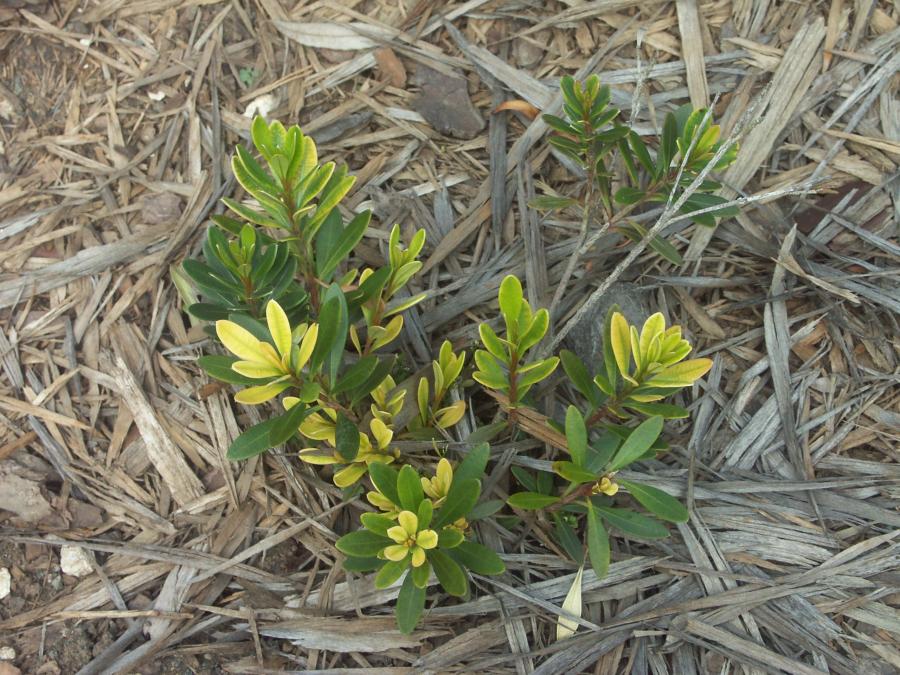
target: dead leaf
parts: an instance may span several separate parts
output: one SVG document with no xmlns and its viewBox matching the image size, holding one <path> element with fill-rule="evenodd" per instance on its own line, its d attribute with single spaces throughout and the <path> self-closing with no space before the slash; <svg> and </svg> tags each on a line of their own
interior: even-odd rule
<svg viewBox="0 0 900 675">
<path fill-rule="evenodd" d="M 407 72 L 404 65 L 396 55 L 394 51 L 388 47 L 382 47 L 374 51 L 374 56 L 379 70 L 384 76 L 387 81 L 393 86 L 401 89 L 405 89 L 407 80 Z"/>
<path fill-rule="evenodd" d="M 523 100 L 516 99 L 503 102 L 492 111 L 492 114 L 504 111 L 511 111 L 518 112 L 533 120 L 540 114 L 540 110 L 535 106 Z"/>
</svg>

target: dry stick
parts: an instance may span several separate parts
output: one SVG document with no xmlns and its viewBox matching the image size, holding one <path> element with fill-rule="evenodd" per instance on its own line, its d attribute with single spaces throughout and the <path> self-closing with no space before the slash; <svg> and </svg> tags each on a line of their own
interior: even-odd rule
<svg viewBox="0 0 900 675">
<path fill-rule="evenodd" d="M 731 147 L 735 145 L 751 127 L 752 115 L 756 109 L 755 104 L 743 115 L 731 137 L 722 144 L 716 153 L 674 203 L 670 194 L 669 203 L 657 222 L 640 241 L 629 251 L 628 255 L 624 258 L 570 319 L 553 339 L 541 352 L 543 357 L 553 352 L 576 324 L 595 307 L 606 292 L 653 239 L 661 231 L 672 221 L 675 213 L 700 186 L 714 167 Z M 686 160 L 690 153 L 687 151 L 672 190 L 676 189 L 684 168 Z M 757 100 L 763 100 L 763 96 Z"/>
</svg>

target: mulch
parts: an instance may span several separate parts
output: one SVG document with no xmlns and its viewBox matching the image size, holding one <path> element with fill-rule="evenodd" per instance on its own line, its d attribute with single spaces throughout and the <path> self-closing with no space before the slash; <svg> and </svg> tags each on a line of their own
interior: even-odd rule
<svg viewBox="0 0 900 675">
<path fill-rule="evenodd" d="M 0 645 L 16 652 L 0 673 L 510 672 L 524 673 L 884 673 L 900 671 L 898 588 L 900 389 L 900 246 L 898 242 L 900 135 L 900 6 L 889 0 L 562 0 L 558 1 L 274 0 L 15 0 L 0 8 L 0 567 L 10 572 L 11 593 L 0 601 Z M 505 274 L 519 274 L 533 303 L 551 307 L 557 343 L 583 347 L 613 300 L 681 324 L 714 369 L 684 400 L 692 418 L 669 426 L 672 452 L 632 474 L 688 501 L 692 519 L 657 543 L 616 538 L 608 577 L 584 570 L 584 611 L 577 635 L 557 642 L 556 621 L 578 567 L 554 548 L 546 521 L 478 525 L 480 539 L 502 553 L 509 571 L 499 578 L 476 578 L 469 600 L 440 599 L 410 637 L 396 631 L 390 609 L 398 589 L 375 590 L 370 579 L 345 575 L 334 542 L 359 515 L 328 479 L 284 448 L 239 465 L 224 459 L 228 444 L 261 413 L 238 405 L 195 365 L 207 344 L 171 276 L 182 259 L 196 253 L 220 197 L 240 194 L 228 168 L 233 145 L 247 142 L 252 111 L 299 125 L 317 141 L 321 159 L 346 162 L 358 178 L 346 208 L 374 210 L 359 257 L 379 261 L 390 226 L 426 229 L 425 268 L 413 285 L 431 296 L 408 317 L 401 350 L 410 367 L 424 365 L 444 338 L 472 348 L 478 323 L 496 317 L 496 291 Z M 524 206 L 536 194 L 575 194 L 580 178 L 550 144 L 538 112 L 559 106 L 558 78 L 597 72 L 642 135 L 655 137 L 666 112 L 684 103 L 712 107 L 726 134 L 743 133 L 738 161 L 721 176 L 730 196 L 748 198 L 741 214 L 710 230 L 683 220 L 664 224 L 663 234 L 686 258 L 680 268 L 610 232 L 584 237 L 568 212 L 540 215 Z M 534 441 L 496 447 L 487 486 L 495 498 L 509 495 L 509 464 L 547 467 L 547 448 Z M 89 568 L 82 578 L 61 572 L 62 545 L 78 544 Z M 404 451 L 425 461 L 429 449 L 411 443 Z M 490 402 L 476 397 L 471 408 L 489 417 Z"/>
</svg>

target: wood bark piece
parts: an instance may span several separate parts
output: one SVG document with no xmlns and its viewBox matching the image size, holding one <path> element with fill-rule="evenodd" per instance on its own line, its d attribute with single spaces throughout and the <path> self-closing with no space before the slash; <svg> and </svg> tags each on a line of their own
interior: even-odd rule
<svg viewBox="0 0 900 675">
<path fill-rule="evenodd" d="M 174 500 L 181 506 L 185 505 L 200 497 L 204 492 L 202 484 L 188 465 L 183 455 L 163 427 L 149 403 L 139 382 L 121 357 L 117 357 L 111 373 L 116 380 L 123 403 L 128 407 L 145 442 L 148 457 L 172 494 Z"/>
<path fill-rule="evenodd" d="M 695 109 L 709 107 L 709 95 L 704 58 L 702 37 L 698 4 L 697 0 L 677 0 L 676 4 L 679 27 L 681 38 L 682 54 L 686 67 L 687 82 L 692 105 Z"/>
</svg>

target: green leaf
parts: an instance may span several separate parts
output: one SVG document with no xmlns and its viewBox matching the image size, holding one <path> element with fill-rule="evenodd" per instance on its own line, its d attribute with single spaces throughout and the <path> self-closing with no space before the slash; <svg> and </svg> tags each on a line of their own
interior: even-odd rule
<svg viewBox="0 0 900 675">
<path fill-rule="evenodd" d="M 485 442 L 493 440 L 498 434 L 508 427 L 507 421 L 500 421 L 488 425 L 476 428 L 466 439 L 469 444 Z"/>
<path fill-rule="evenodd" d="M 649 416 L 659 416 L 665 419 L 680 419 L 687 418 L 689 413 L 686 409 L 680 406 L 670 404 L 637 402 L 626 400 L 622 405 L 626 408 L 636 411 Z"/>
<path fill-rule="evenodd" d="M 425 589 L 416 587 L 411 574 L 405 578 L 398 596 L 395 612 L 398 628 L 403 634 L 411 634 L 415 628 L 424 609 L 426 593 Z"/>
<path fill-rule="evenodd" d="M 454 522 L 459 518 L 467 516 L 476 503 L 480 494 L 480 481 L 473 479 L 459 481 L 455 476 L 445 501 L 438 512 L 433 527 L 438 528 Z"/>
<path fill-rule="evenodd" d="M 588 457 L 585 468 L 598 474 L 607 465 L 622 441 L 618 435 L 607 430 L 588 447 Z"/>
<path fill-rule="evenodd" d="M 386 563 L 375 556 L 369 556 L 367 557 L 349 557 L 344 560 L 343 567 L 346 570 L 351 572 L 366 573 L 374 571 L 378 569 Z"/>
<path fill-rule="evenodd" d="M 674 264 L 679 265 L 683 263 L 683 259 L 676 249 L 668 241 L 663 238 L 655 235 L 649 242 L 650 247 L 664 258 Z M 648 232 L 644 227 L 633 221 L 621 224 L 616 228 L 624 235 L 634 242 L 639 243 L 647 236 Z"/>
<path fill-rule="evenodd" d="M 458 530 L 450 527 L 446 527 L 441 530 L 439 534 L 439 539 L 438 546 L 445 549 L 458 547 L 464 540 L 464 535 Z M 431 502 L 423 501 L 423 503 L 429 503 Z"/>
<path fill-rule="evenodd" d="M 386 537 L 367 530 L 359 530 L 345 535 L 338 539 L 335 545 L 337 549 L 346 555 L 352 557 L 364 557 L 376 555 L 384 549 L 384 547 L 392 544 L 392 540 Z"/>
<path fill-rule="evenodd" d="M 537 210 L 548 211 L 560 210 L 578 204 L 577 200 L 569 197 L 543 195 L 532 199 L 528 202 L 528 206 Z"/>
<path fill-rule="evenodd" d="M 468 591 L 468 580 L 466 575 L 461 566 L 444 552 L 438 549 L 433 549 L 428 552 L 428 558 L 441 585 L 448 594 L 459 597 L 465 596 Z"/>
<path fill-rule="evenodd" d="M 492 550 L 476 542 L 464 541 L 458 546 L 446 552 L 464 567 L 477 574 L 488 575 L 496 575 L 505 572 L 505 565 L 498 555 Z"/>
<path fill-rule="evenodd" d="M 510 469 L 512 473 L 521 485 L 531 492 L 538 492 L 536 480 L 532 474 L 522 467 L 513 465 Z"/>
<path fill-rule="evenodd" d="M 578 485 L 582 484 L 595 482 L 598 478 L 595 474 L 569 461 L 557 461 L 552 464 L 554 472 L 566 480 Z"/>
<path fill-rule="evenodd" d="M 410 576 L 411 576 L 416 587 L 420 589 L 425 589 L 427 586 L 431 571 L 431 564 L 427 561 L 418 567 L 411 567 Z"/>
<path fill-rule="evenodd" d="M 646 420 L 631 432 L 614 457 L 609 467 L 609 471 L 616 471 L 630 464 L 646 453 L 652 446 L 661 433 L 663 425 L 663 417 L 655 416 Z"/>
<path fill-rule="evenodd" d="M 274 419 L 275 423 L 272 427 L 269 434 L 269 442 L 272 447 L 285 443 L 297 433 L 300 423 L 316 408 L 311 408 L 305 405 L 301 402 L 296 404 L 285 413 Z"/>
<path fill-rule="evenodd" d="M 669 522 L 680 523 L 688 522 L 689 515 L 685 506 L 675 498 L 663 491 L 647 485 L 619 479 L 620 484 L 625 487 L 636 500 L 649 511 L 658 517 Z"/>
<path fill-rule="evenodd" d="M 400 470 L 397 483 L 397 491 L 399 498 L 399 504 L 403 509 L 411 511 L 415 513 L 424 497 L 423 490 L 419 476 L 415 469 L 409 465 L 404 465 Z"/>
<path fill-rule="evenodd" d="M 454 481 L 464 481 L 474 479 L 480 480 L 484 475 L 485 471 L 490 455 L 490 446 L 486 443 L 480 443 L 468 453 L 461 463 L 454 469 Z"/>
<path fill-rule="evenodd" d="M 330 383 L 335 382 L 344 351 L 349 325 L 348 309 L 344 295 L 340 287 L 336 284 L 331 284 L 323 296 L 323 302 L 319 317 L 319 335 L 310 362 L 310 369 L 315 372 L 320 366 L 326 366 Z"/>
<path fill-rule="evenodd" d="M 518 278 L 512 275 L 508 275 L 502 280 L 499 291 L 499 308 L 509 323 L 517 320 L 523 300 L 523 295 L 521 283 Z"/>
<path fill-rule="evenodd" d="M 505 506 L 504 500 L 496 499 L 478 503 L 470 512 L 467 517 L 469 521 L 473 521 L 483 519 L 493 515 Z"/>
<path fill-rule="evenodd" d="M 483 323 L 479 325 L 479 335 L 483 344 L 490 354 L 505 363 L 509 364 L 509 355 L 506 346 L 487 323 Z"/>
<path fill-rule="evenodd" d="M 655 170 L 655 166 L 647 148 L 641 137 L 635 131 L 630 131 L 628 138 L 628 142 L 635 156 L 647 172 L 653 174 Z"/>
<path fill-rule="evenodd" d="M 497 361 L 495 357 L 488 352 L 483 350 L 475 350 L 474 357 L 478 370 L 473 373 L 473 379 L 487 387 L 495 389 L 504 390 L 508 389 L 508 377 Z"/>
<path fill-rule="evenodd" d="M 232 461 L 244 460 L 260 454 L 273 446 L 269 440 L 271 431 L 278 421 L 277 417 L 253 426 L 246 430 L 232 442 L 227 452 L 227 458 Z"/>
<path fill-rule="evenodd" d="M 656 175 L 657 178 L 664 176 L 668 170 L 674 157 L 677 152 L 677 145 L 678 133 L 676 117 L 671 113 L 666 116 L 660 140 L 660 147 L 657 158 Z"/>
<path fill-rule="evenodd" d="M 553 517 L 556 536 L 560 544 L 567 554 L 579 565 L 583 564 L 584 552 L 584 548 L 573 528 L 562 514 L 554 512 Z"/>
<path fill-rule="evenodd" d="M 572 461 L 576 466 L 580 467 L 584 466 L 587 443 L 587 430 L 584 419 L 579 411 L 574 405 L 570 405 L 567 410 L 565 422 L 565 429 L 568 448 Z"/>
<path fill-rule="evenodd" d="M 573 133 L 572 127 L 564 120 L 556 116 L 549 114 L 543 114 L 542 119 L 550 128 L 560 133 L 571 134 Z"/>
<path fill-rule="evenodd" d="M 375 577 L 374 586 L 378 589 L 384 589 L 389 587 L 393 584 L 403 575 L 404 571 L 408 568 L 409 564 L 407 560 L 397 562 L 393 561 L 388 561 L 381 569 Z"/>
<path fill-rule="evenodd" d="M 510 507 L 525 510 L 537 510 L 545 508 L 559 501 L 557 497 L 533 492 L 521 492 L 511 495 L 507 501 Z"/>
<path fill-rule="evenodd" d="M 429 528 L 433 517 L 433 505 L 431 501 L 423 498 L 420 502 L 416 513 L 418 522 L 418 526 L 420 530 Z"/>
<path fill-rule="evenodd" d="M 630 510 L 626 509 L 598 506 L 594 506 L 599 514 L 611 525 L 628 535 L 641 539 L 660 539 L 668 536 L 668 531 L 664 525 L 658 521 Z"/>
<path fill-rule="evenodd" d="M 387 530 L 396 525 L 396 522 L 388 516 L 378 513 L 367 512 L 360 515 L 360 519 L 361 523 L 366 529 L 379 535 L 387 537 Z"/>
<path fill-rule="evenodd" d="M 378 363 L 378 357 L 374 355 L 366 355 L 344 371 L 331 391 L 334 394 L 340 394 L 351 390 L 361 385 L 373 371 Z"/>
<path fill-rule="evenodd" d="M 350 391 L 351 395 L 351 406 L 355 406 L 362 398 L 370 394 L 392 371 L 397 359 L 396 354 L 385 359 L 379 360 L 376 366 L 362 384 Z"/>
<path fill-rule="evenodd" d="M 369 476 L 373 484 L 377 490 L 395 505 L 400 506 L 401 503 L 398 490 L 398 472 L 382 462 L 374 462 L 369 465 Z"/>
<path fill-rule="evenodd" d="M 206 321 L 215 321 L 228 318 L 229 310 L 218 305 L 210 303 L 193 303 L 187 307 L 188 313 L 197 318 Z"/>
<path fill-rule="evenodd" d="M 554 356 L 531 364 L 518 371 L 518 376 L 517 383 L 520 388 L 535 384 L 549 377 L 555 370 L 559 362 L 559 358 Z"/>
<path fill-rule="evenodd" d="M 621 187 L 614 195 L 614 199 L 617 203 L 626 204 L 635 204 L 644 198 L 646 194 L 644 190 L 630 187 Z"/>
<path fill-rule="evenodd" d="M 559 355 L 564 370 L 575 388 L 580 393 L 588 400 L 592 407 L 599 407 L 603 401 L 602 393 L 592 379 L 584 363 L 572 352 L 568 350 L 562 350 Z"/>
<path fill-rule="evenodd" d="M 257 384 L 261 381 L 241 375 L 232 370 L 231 365 L 239 360 L 235 357 L 215 355 L 205 355 L 198 358 L 198 365 L 213 378 L 226 382 L 234 384 L 250 385 Z"/>
<path fill-rule="evenodd" d="M 607 573 L 610 561 L 610 547 L 608 534 L 596 512 L 592 503 L 588 501 L 587 522 L 587 533 L 588 551 L 591 564 L 598 579 L 602 579 Z"/>
<path fill-rule="evenodd" d="M 370 222 L 371 212 L 367 210 L 355 216 L 347 225 L 325 258 L 317 261 L 317 274 L 320 279 L 328 280 L 340 262 L 345 259 L 360 241 Z"/>
<path fill-rule="evenodd" d="M 358 453 L 360 442 L 360 435 L 358 430 L 356 424 L 349 420 L 340 410 L 337 414 L 335 433 L 336 451 L 345 461 L 349 463 L 356 459 Z"/>
<path fill-rule="evenodd" d="M 542 308 L 535 313 L 532 319 L 531 324 L 525 332 L 520 336 L 518 345 L 520 356 L 537 343 L 543 338 L 547 331 L 549 326 L 549 312 Z"/>
</svg>

